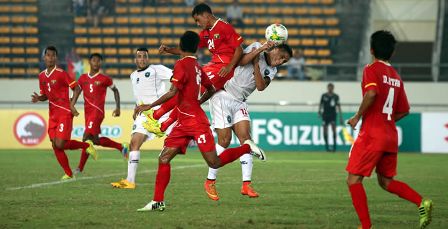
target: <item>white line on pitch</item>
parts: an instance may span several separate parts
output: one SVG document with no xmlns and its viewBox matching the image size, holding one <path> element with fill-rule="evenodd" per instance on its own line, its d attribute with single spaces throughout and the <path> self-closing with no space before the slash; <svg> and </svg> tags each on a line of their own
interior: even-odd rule
<svg viewBox="0 0 448 229">
<path fill-rule="evenodd" d="M 6 188 L 7 191 L 37 188 L 47 186 L 58 185 L 60 184 L 74 182 L 84 180 L 88 180 L 105 178 L 110 177 L 123 175 L 123 173 L 118 173 L 114 174 L 110 174 L 97 176 L 86 177 L 82 177 L 66 181 L 57 181 L 42 183 L 38 183 L 25 186 L 15 187 Z M 202 164 L 195 164 L 193 165 L 178 166 L 171 169 L 174 170 L 178 170 L 192 168 L 200 167 L 204 167 L 206 165 Z M 157 172 L 157 170 L 145 170 L 137 173 L 140 173 L 138 174 Z"/>
</svg>

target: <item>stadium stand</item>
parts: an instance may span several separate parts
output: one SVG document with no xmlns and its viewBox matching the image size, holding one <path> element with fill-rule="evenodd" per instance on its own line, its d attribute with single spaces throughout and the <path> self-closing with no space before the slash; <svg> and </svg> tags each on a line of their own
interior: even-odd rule
<svg viewBox="0 0 448 229">
<path fill-rule="evenodd" d="M 191 8 L 179 6 L 185 2 L 178 0 L 173 0 L 158 6 L 142 6 L 141 0 L 117 0 L 113 14 L 102 18 L 99 28 L 94 28 L 88 21 L 86 17 L 73 17 L 74 27 L 73 31 L 76 35 L 75 44 L 78 54 L 85 58 L 93 50 L 97 51 L 101 50 L 107 57 L 106 73 L 114 75 L 118 72 L 120 77 L 128 77 L 128 71 L 119 69 L 118 65 L 124 63 L 130 63 L 129 68 L 132 68 L 133 50 L 140 46 L 145 46 L 151 49 L 151 62 L 156 63 L 161 63 L 172 67 L 177 57 L 168 55 L 157 56 L 157 50 L 161 43 L 172 46 L 177 44 L 177 38 L 186 30 L 199 31 L 191 17 Z M 339 21 L 334 0 L 259 0 L 253 1 L 243 0 L 239 1 L 244 11 L 244 27 L 236 27 L 237 31 L 245 38 L 245 46 L 255 41 L 263 41 L 266 26 L 273 23 L 282 23 L 289 29 L 289 44 L 296 49 L 303 49 L 308 64 L 333 64 L 331 40 L 341 35 L 341 31 L 339 27 Z M 212 0 L 211 5 L 215 15 L 224 19 L 226 7 L 232 0 Z"/>
<path fill-rule="evenodd" d="M 2 0 L 0 3 L 0 62 L 12 63 L 14 64 L 8 66 L 2 65 L 0 67 L 0 73 L 2 76 L 13 77 L 24 77 L 30 74 L 35 75 L 39 73 L 39 57 L 40 52 L 38 47 L 39 41 L 38 34 L 39 30 L 38 25 L 38 13 L 37 0 Z"/>
</svg>

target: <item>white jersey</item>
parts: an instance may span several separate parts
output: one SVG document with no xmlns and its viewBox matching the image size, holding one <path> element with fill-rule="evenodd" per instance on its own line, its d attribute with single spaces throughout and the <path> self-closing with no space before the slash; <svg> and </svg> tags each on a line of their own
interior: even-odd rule
<svg viewBox="0 0 448 229">
<path fill-rule="evenodd" d="M 142 70 L 137 70 L 133 72 L 130 76 L 132 83 L 135 100 L 137 105 L 145 104 L 149 104 L 155 101 L 159 98 L 166 93 L 165 80 L 169 80 L 172 75 L 172 69 L 168 68 L 163 65 L 149 65 L 146 69 Z"/>
<path fill-rule="evenodd" d="M 256 89 L 255 79 L 253 74 L 254 70 L 253 64 L 252 63 L 242 66 L 238 66 L 234 71 L 234 76 L 224 85 L 224 89 L 236 99 L 242 101 L 246 101 L 247 97 Z M 277 72 L 277 68 L 269 66 L 266 61 L 265 52 L 261 52 L 259 58 L 259 65 L 263 78 L 268 77 L 272 80 L 275 76 Z M 245 49 L 243 53 L 250 53 L 254 48 L 257 49 L 263 45 L 258 42 L 254 42 Z"/>
</svg>

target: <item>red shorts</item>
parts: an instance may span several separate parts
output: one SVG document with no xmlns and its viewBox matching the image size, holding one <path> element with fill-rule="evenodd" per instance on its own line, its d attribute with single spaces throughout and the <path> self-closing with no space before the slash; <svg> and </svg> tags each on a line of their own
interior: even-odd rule
<svg viewBox="0 0 448 229">
<path fill-rule="evenodd" d="M 393 177 L 397 174 L 396 170 L 397 164 L 397 153 L 392 153 L 380 151 L 369 150 L 369 144 L 375 144 L 365 140 L 367 138 L 358 137 L 352 147 L 349 155 L 349 159 L 346 171 L 352 174 L 368 177 L 370 176 L 374 168 L 376 167 L 376 173 L 386 177 Z"/>
<path fill-rule="evenodd" d="M 223 88 L 225 83 L 230 79 L 233 77 L 234 71 L 235 68 L 232 69 L 230 73 L 226 76 L 225 77 L 221 77 L 217 74 L 221 69 L 222 68 L 228 65 L 228 63 L 211 63 L 211 62 L 203 66 L 204 73 L 205 72 L 211 81 L 217 91 Z"/>
<path fill-rule="evenodd" d="M 97 135 L 101 133 L 101 125 L 104 119 L 104 116 L 100 116 L 96 115 L 97 116 L 86 116 L 85 119 L 85 133 L 92 135 Z"/>
<path fill-rule="evenodd" d="M 210 129 L 208 125 L 197 126 L 191 127 L 193 126 L 180 126 L 178 122 L 173 128 L 171 132 L 165 140 L 164 147 L 179 148 L 184 155 L 186 153 L 186 149 L 192 139 L 196 142 L 199 149 L 202 153 L 211 152 L 215 152 L 215 145 L 214 138 Z"/>
<path fill-rule="evenodd" d="M 50 114 L 48 129 L 48 134 L 50 138 L 50 139 L 59 138 L 65 140 L 69 140 L 71 139 L 71 135 L 73 124 L 73 117 L 71 114 L 65 115 L 54 115 Z"/>
</svg>

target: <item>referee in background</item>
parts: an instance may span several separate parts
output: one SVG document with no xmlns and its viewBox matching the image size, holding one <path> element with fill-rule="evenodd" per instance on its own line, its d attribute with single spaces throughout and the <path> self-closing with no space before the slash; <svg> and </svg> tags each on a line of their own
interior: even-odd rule
<svg viewBox="0 0 448 229">
<path fill-rule="evenodd" d="M 331 82 L 327 86 L 327 93 L 322 94 L 321 98 L 318 112 L 319 116 L 322 120 L 322 124 L 324 132 L 325 147 L 328 152 L 332 151 L 336 151 L 336 135 L 337 137 L 336 128 L 336 107 L 338 107 L 340 124 L 343 125 L 342 113 L 339 100 L 339 96 L 333 92 L 334 90 L 334 86 Z M 333 148 L 331 149 L 329 148 L 328 139 L 328 125 L 330 124 L 332 129 L 333 135 Z"/>
</svg>

